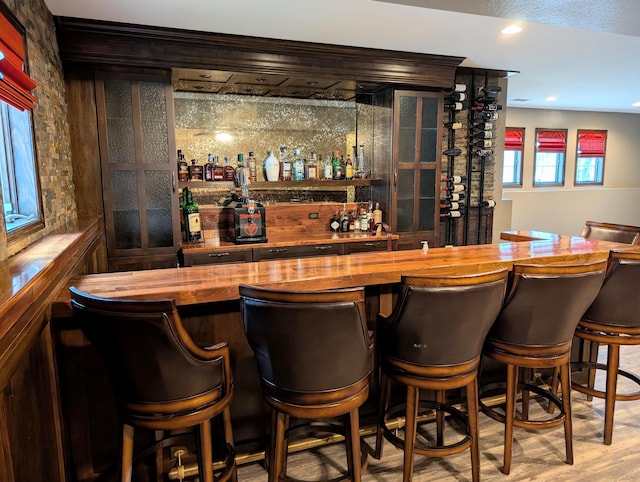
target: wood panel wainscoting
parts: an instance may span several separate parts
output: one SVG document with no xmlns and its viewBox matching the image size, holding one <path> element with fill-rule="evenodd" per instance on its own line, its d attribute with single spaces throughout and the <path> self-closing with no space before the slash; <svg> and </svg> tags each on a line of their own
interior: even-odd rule
<svg viewBox="0 0 640 482">
<path fill-rule="evenodd" d="M 373 320 L 378 312 L 388 313 L 392 308 L 402 274 L 423 273 L 460 274 L 512 267 L 513 263 L 573 263 L 606 259 L 611 248 L 635 250 L 640 248 L 617 243 L 557 235 L 540 236 L 540 240 L 445 248 L 431 248 L 426 255 L 420 250 L 360 253 L 347 256 L 316 257 L 221 265 L 209 265 L 158 270 L 97 274 L 75 277 L 69 283 L 96 296 L 139 299 L 174 298 L 187 330 L 197 343 L 204 345 L 227 341 L 234 364 L 234 398 L 231 408 L 235 440 L 239 464 L 262 457 L 269 423 L 268 410 L 262 399 L 254 356 L 246 340 L 240 314 L 238 284 L 244 283 L 284 289 L 320 289 L 365 286 L 368 318 Z M 118 428 L 113 399 L 106 377 L 93 348 L 83 336 L 72 318 L 68 290 L 61 290 L 52 307 L 55 346 L 58 362 L 61 395 L 70 443 L 68 455 L 78 480 L 90 480 L 109 471 L 117 459 Z M 370 425 L 375 409 L 375 394 L 362 409 L 363 427 Z M 164 463 L 167 471 L 176 465 L 168 448 Z"/>
<path fill-rule="evenodd" d="M 0 264 L 1 279 L 0 284 L 0 481 L 7 482 L 40 481 L 62 482 L 70 479 L 64 457 L 64 436 L 55 363 L 55 355 L 50 326 L 52 300 L 67 286 L 71 277 L 99 271 L 103 267 L 101 262 L 104 258 L 104 242 L 101 221 L 91 221 L 77 231 L 49 235 Z"/>
</svg>

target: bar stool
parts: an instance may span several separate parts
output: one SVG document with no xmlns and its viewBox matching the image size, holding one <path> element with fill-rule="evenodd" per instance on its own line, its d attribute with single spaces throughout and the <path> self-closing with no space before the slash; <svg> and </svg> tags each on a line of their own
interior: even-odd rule
<svg viewBox="0 0 640 482">
<path fill-rule="evenodd" d="M 612 440 L 615 400 L 627 401 L 640 399 L 640 390 L 625 394 L 617 394 L 617 378 L 619 374 L 640 385 L 640 377 L 633 373 L 620 369 L 619 351 L 621 345 L 640 345 L 640 252 L 611 251 L 605 281 L 598 295 L 578 324 L 575 335 L 579 338 L 588 342 L 590 346 L 590 354 L 589 361 L 576 363 L 572 366 L 589 368 L 587 386 L 572 382 L 572 387 L 579 392 L 605 399 L 604 444 L 610 445 Z M 594 386 L 596 369 L 606 370 L 606 387 L 604 391 L 596 390 Z M 597 363 L 598 348 L 601 343 L 607 346 L 607 364 Z"/>
<path fill-rule="evenodd" d="M 488 393 L 490 386 L 481 386 L 480 405 L 483 412 L 492 418 L 505 424 L 503 473 L 510 474 L 514 426 L 530 429 L 543 429 L 564 425 L 566 460 L 568 464 L 573 464 L 571 407 L 570 398 L 570 354 L 573 335 L 580 318 L 595 298 L 603 282 L 606 265 L 606 260 L 589 263 L 560 265 L 528 265 L 514 264 L 512 283 L 503 308 L 488 335 L 483 352 L 485 356 L 507 365 L 506 398 L 506 407 L 504 415 L 483 403 L 483 397 Z M 530 383 L 529 376 L 533 368 L 556 368 L 560 371 L 562 391 L 562 401 L 551 391 Z M 552 418 L 541 420 L 529 420 L 529 395 L 531 391 L 561 409 L 560 413 Z M 522 417 L 517 419 L 515 407 L 518 388 L 522 388 Z M 518 370 L 522 367 L 527 375 L 523 383 L 518 384 Z"/>
<path fill-rule="evenodd" d="M 501 309 L 507 285 L 507 269 L 474 275 L 438 277 L 415 275 L 402 277 L 402 293 L 390 317 L 380 316 L 377 336 L 381 370 L 381 382 L 375 457 L 381 459 L 383 436 L 404 452 L 403 481 L 412 479 L 414 453 L 430 456 L 443 456 L 458 453 L 470 447 L 473 481 L 479 481 L 478 410 L 477 374 L 484 339 Z M 405 435 L 404 440 L 394 434 L 387 424 L 388 415 L 395 412 L 396 407 L 389 408 L 390 380 L 406 385 Z M 419 405 L 436 410 L 436 445 L 417 442 Z M 445 412 L 466 427 L 465 437 L 460 441 L 445 446 L 443 435 Z M 445 403 L 445 390 L 465 387 L 467 410 L 466 414 Z M 435 402 L 419 401 L 420 389 L 435 390 Z"/>
<path fill-rule="evenodd" d="M 104 363 L 112 385 L 122 426 L 121 465 L 121 482 L 130 482 L 132 478 L 134 427 L 162 431 L 197 428 L 196 437 L 199 448 L 198 464 L 200 481 L 210 482 L 214 481 L 211 418 L 222 414 L 226 452 L 223 467 L 216 481 L 237 480 L 230 411 L 233 387 L 228 346 L 224 343 L 205 348 L 198 347 L 185 331 L 173 300 L 122 300 L 94 297 L 71 286 L 71 302 L 74 314 L 83 332 L 95 347 Z"/>
<path fill-rule="evenodd" d="M 360 482 L 362 472 L 366 466 L 366 451 L 362 451 L 359 433 L 359 407 L 367 400 L 373 353 L 373 336 L 367 329 L 363 288 L 310 292 L 283 291 L 240 285 L 241 310 L 247 339 L 255 354 L 265 402 L 270 406 L 272 415 L 268 462 L 269 482 L 277 482 L 286 476 L 290 417 L 307 420 L 326 419 L 343 415 L 348 471 L 351 480 Z"/>
</svg>

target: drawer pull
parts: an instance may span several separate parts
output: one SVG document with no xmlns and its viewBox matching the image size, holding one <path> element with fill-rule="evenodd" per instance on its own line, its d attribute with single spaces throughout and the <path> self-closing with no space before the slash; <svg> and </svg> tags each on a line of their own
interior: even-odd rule
<svg viewBox="0 0 640 482">
<path fill-rule="evenodd" d="M 363 244 L 365 245 L 363 246 L 368 247 L 378 247 L 382 244 L 379 242 L 367 242 Z"/>
<path fill-rule="evenodd" d="M 315 246 L 316 251 L 317 250 L 321 250 L 323 251 L 328 250 L 333 248 L 333 246 L 331 245 L 325 245 L 321 246 Z"/>
<path fill-rule="evenodd" d="M 230 252 L 222 252 L 220 253 L 209 253 L 208 256 L 210 257 L 214 257 L 216 258 L 228 256 L 230 255 Z"/>
<path fill-rule="evenodd" d="M 287 252 L 287 248 L 275 248 L 273 249 L 269 249 L 268 253 L 282 253 Z"/>
</svg>

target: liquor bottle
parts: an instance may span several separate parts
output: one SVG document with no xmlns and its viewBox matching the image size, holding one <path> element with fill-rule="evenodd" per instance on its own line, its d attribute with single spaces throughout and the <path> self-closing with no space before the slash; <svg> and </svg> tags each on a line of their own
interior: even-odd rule
<svg viewBox="0 0 640 482">
<path fill-rule="evenodd" d="M 224 168 L 219 162 L 219 157 L 214 155 L 213 181 L 224 181 Z"/>
<path fill-rule="evenodd" d="M 251 150 L 248 155 L 247 162 L 249 168 L 251 181 L 256 183 L 257 179 L 257 165 L 253 150 L 252 152 Z"/>
<path fill-rule="evenodd" d="M 443 191 L 446 191 L 454 193 L 458 193 L 466 190 L 466 186 L 463 184 L 450 184 L 452 185 L 445 186 L 441 188 Z"/>
<path fill-rule="evenodd" d="M 331 219 L 329 223 L 329 227 L 330 231 L 334 232 L 338 232 L 341 226 L 340 221 L 338 217 L 338 211 L 336 211 Z"/>
<path fill-rule="evenodd" d="M 335 151 L 331 159 L 333 168 L 333 180 L 341 180 L 343 177 L 343 168 L 341 160 L 339 151 Z"/>
<path fill-rule="evenodd" d="M 496 204 L 495 200 L 484 200 L 480 205 L 483 207 L 492 208 L 496 206 Z"/>
<path fill-rule="evenodd" d="M 333 178 L 333 167 L 332 158 L 330 154 L 326 154 L 324 166 L 324 179 L 327 180 L 332 180 Z"/>
<path fill-rule="evenodd" d="M 465 106 L 466 105 L 461 102 L 447 102 L 443 105 L 445 109 L 450 109 L 456 111 L 460 111 L 466 108 Z"/>
<path fill-rule="evenodd" d="M 480 157 L 488 157 L 493 155 L 494 153 L 493 149 L 477 149 L 473 151 L 473 154 Z"/>
<path fill-rule="evenodd" d="M 178 150 L 177 153 L 178 176 L 178 180 L 182 182 L 189 182 L 189 171 L 188 164 L 186 161 L 182 152 L 182 150 Z"/>
<path fill-rule="evenodd" d="M 317 156 L 315 151 L 311 151 L 310 155 L 305 167 L 305 178 L 308 180 L 316 180 L 318 177 L 318 171 Z"/>
<path fill-rule="evenodd" d="M 484 130 L 482 131 L 474 132 L 473 137 L 481 139 L 493 139 L 494 135 L 493 131 L 489 130 Z"/>
<path fill-rule="evenodd" d="M 450 148 L 452 149 L 448 149 L 442 152 L 443 155 L 452 156 L 457 156 L 462 154 L 462 150 L 459 148 Z"/>
<path fill-rule="evenodd" d="M 213 157 L 211 153 L 208 154 L 207 162 L 204 167 L 204 180 L 209 182 L 213 181 L 213 170 L 214 168 Z"/>
<path fill-rule="evenodd" d="M 475 111 L 473 112 L 474 116 L 474 120 L 497 121 L 498 117 L 498 113 L 496 112 L 480 111 Z"/>
<path fill-rule="evenodd" d="M 291 176 L 292 170 L 291 161 L 288 159 L 287 148 L 285 145 L 280 148 L 280 181 L 291 181 Z"/>
<path fill-rule="evenodd" d="M 354 210 L 350 212 L 349 217 L 349 230 L 352 231 L 356 231 L 356 226 L 360 224 L 356 223 L 357 218 L 355 210 Z"/>
<path fill-rule="evenodd" d="M 477 92 L 478 96 L 489 95 L 494 95 L 494 96 L 502 92 L 502 87 L 498 86 L 485 85 L 485 86 L 478 87 Z"/>
<path fill-rule="evenodd" d="M 292 177 L 294 181 L 304 181 L 304 160 L 300 154 L 300 149 L 293 149 L 293 156 Z"/>
<path fill-rule="evenodd" d="M 474 124 L 474 128 L 487 131 L 488 130 L 493 130 L 497 128 L 497 126 L 495 123 L 488 121 L 478 123 Z"/>
<path fill-rule="evenodd" d="M 375 224 L 377 225 L 377 224 L 382 222 L 382 211 L 380 208 L 380 203 L 376 201 L 375 208 L 373 211 L 373 219 Z"/>
<path fill-rule="evenodd" d="M 465 182 L 467 180 L 467 176 L 454 175 L 452 176 L 442 176 L 441 179 L 442 182 L 459 183 Z"/>
<path fill-rule="evenodd" d="M 360 231 L 365 232 L 367 232 L 369 227 L 369 222 L 367 210 L 365 209 L 363 204 L 361 202 L 360 209 L 360 214 L 359 218 L 360 222 Z"/>
<path fill-rule="evenodd" d="M 192 164 L 188 167 L 189 173 L 189 182 L 198 181 L 203 181 L 204 177 L 203 166 L 201 165 L 197 165 L 197 159 L 192 159 L 191 162 Z"/>
<path fill-rule="evenodd" d="M 181 190 L 179 202 L 180 217 L 181 231 L 181 238 L 183 242 L 187 240 L 186 232 L 185 227 L 184 208 L 186 204 L 186 195 L 187 187 Z"/>
<path fill-rule="evenodd" d="M 467 96 L 468 97 L 466 92 L 453 92 L 446 96 L 445 99 L 446 102 L 461 102 L 467 100 Z"/>
<path fill-rule="evenodd" d="M 343 203 L 343 207 L 342 209 L 340 221 L 341 225 L 340 230 L 343 232 L 348 232 L 349 230 L 350 225 L 346 207 L 346 203 Z"/>
<path fill-rule="evenodd" d="M 444 124 L 444 128 L 450 129 L 453 130 L 461 129 L 463 126 L 464 125 L 460 122 L 456 122 L 452 121 L 453 122 L 448 122 Z"/>
<path fill-rule="evenodd" d="M 362 142 L 359 147 L 359 154 L 358 158 L 359 162 L 358 170 L 361 174 L 361 176 L 360 177 L 364 178 L 366 177 L 365 164 L 365 156 L 364 145 Z"/>
<path fill-rule="evenodd" d="M 244 155 L 241 153 L 239 153 L 237 159 L 238 159 L 234 182 L 235 182 L 236 187 L 244 186 L 248 186 L 251 182 L 251 178 L 248 166 L 244 163 Z"/>
<path fill-rule="evenodd" d="M 223 181 L 228 181 L 235 182 L 236 175 L 234 167 L 232 166 L 230 162 L 230 158 L 227 156 L 224 157 L 223 176 Z"/>
<path fill-rule="evenodd" d="M 462 216 L 462 212 L 458 210 L 454 210 L 452 211 L 445 211 L 440 213 L 440 218 L 445 217 L 458 218 Z"/>
<path fill-rule="evenodd" d="M 354 177 L 354 172 L 353 163 L 349 154 L 347 154 L 347 158 L 345 162 L 345 179 L 350 180 Z"/>
<path fill-rule="evenodd" d="M 374 235 L 376 230 L 375 226 L 375 222 L 373 216 L 373 202 L 369 199 L 368 206 L 367 214 L 368 220 L 368 230 L 371 235 Z"/>
<path fill-rule="evenodd" d="M 194 202 L 192 192 L 187 186 L 185 189 L 186 192 L 185 197 L 185 204 L 183 209 L 186 237 L 186 242 L 200 242 L 202 238 L 199 209 L 198 205 Z"/>
<path fill-rule="evenodd" d="M 270 149 L 267 156 L 264 161 L 263 166 L 264 176 L 267 181 L 271 182 L 278 181 L 280 177 L 280 173 L 281 169 L 279 160 L 277 158 Z"/>
<path fill-rule="evenodd" d="M 452 92 L 465 92 L 467 89 L 467 85 L 462 83 L 455 83 L 451 88 L 447 89 L 447 91 Z"/>
</svg>

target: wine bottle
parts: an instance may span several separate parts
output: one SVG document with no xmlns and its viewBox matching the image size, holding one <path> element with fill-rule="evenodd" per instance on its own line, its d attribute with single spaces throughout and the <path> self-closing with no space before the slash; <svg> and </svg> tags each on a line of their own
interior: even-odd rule
<svg viewBox="0 0 640 482">
<path fill-rule="evenodd" d="M 467 176 L 462 175 L 462 176 L 458 175 L 454 175 L 452 176 L 442 176 L 441 179 L 442 182 L 459 183 L 465 182 L 467 180 Z"/>
<path fill-rule="evenodd" d="M 494 153 L 493 149 L 477 149 L 472 153 L 475 154 L 476 156 L 483 157 L 488 157 L 493 155 Z"/>
<path fill-rule="evenodd" d="M 445 101 L 450 102 L 461 102 L 467 100 L 468 97 L 466 92 L 454 92 L 446 96 Z"/>
<path fill-rule="evenodd" d="M 462 212 L 458 210 L 448 210 L 450 211 L 445 211 L 440 213 L 440 217 L 445 217 L 458 218 L 462 216 Z"/>
<path fill-rule="evenodd" d="M 495 200 L 484 200 L 481 204 L 482 207 L 492 208 L 496 206 L 496 204 Z"/>
<path fill-rule="evenodd" d="M 479 96 L 481 97 L 476 97 L 474 100 L 475 103 L 482 104 L 494 104 L 498 101 L 497 100 L 495 96 Z"/>
<path fill-rule="evenodd" d="M 493 131 L 489 130 L 483 130 L 477 132 L 473 134 L 473 137 L 481 139 L 493 139 L 494 135 Z"/>
<path fill-rule="evenodd" d="M 441 201 L 440 208 L 442 209 L 457 210 L 461 210 L 459 209 L 464 208 L 464 204 L 457 201 L 449 201 L 442 203 Z"/>
<path fill-rule="evenodd" d="M 489 95 L 494 95 L 498 94 L 502 92 L 502 88 L 499 86 L 484 85 L 486 86 L 477 87 L 479 88 L 477 90 L 478 96 Z"/>
<path fill-rule="evenodd" d="M 452 149 L 448 149 L 442 152 L 443 155 L 452 156 L 457 156 L 462 154 L 462 150 L 459 148 L 450 148 Z"/>
<path fill-rule="evenodd" d="M 445 199 L 447 200 L 454 201 L 459 201 L 464 200 L 466 196 L 464 192 L 447 192 L 446 195 Z"/>
<path fill-rule="evenodd" d="M 487 121 L 486 121 L 474 124 L 474 128 L 487 131 L 488 130 L 494 130 L 498 127 L 495 123 Z"/>
<path fill-rule="evenodd" d="M 445 102 L 444 107 L 446 109 L 450 109 L 456 111 L 460 111 L 467 108 L 466 107 L 462 102 Z"/>
<path fill-rule="evenodd" d="M 496 112 L 480 111 L 475 111 L 473 112 L 474 116 L 474 120 L 495 121 L 498 119 L 498 113 Z"/>
<path fill-rule="evenodd" d="M 462 83 L 455 83 L 451 88 L 447 89 L 447 91 L 452 92 L 465 92 L 467 89 L 467 85 Z"/>
<path fill-rule="evenodd" d="M 494 144 L 492 139 L 473 139 L 472 146 L 483 148 L 490 148 L 494 147 Z"/>
<path fill-rule="evenodd" d="M 502 109 L 502 105 L 493 103 L 478 105 L 471 107 L 471 110 L 476 111 L 487 111 L 491 112 L 496 111 L 501 111 Z"/>
<path fill-rule="evenodd" d="M 454 193 L 458 193 L 466 190 L 466 186 L 463 184 L 452 184 L 441 188 L 444 191 L 448 191 Z"/>
<path fill-rule="evenodd" d="M 448 122 L 444 124 L 444 128 L 450 129 L 453 130 L 461 129 L 463 126 L 464 125 L 460 122 L 456 122 L 452 121 L 453 122 Z"/>
</svg>

